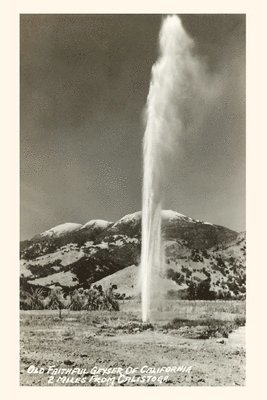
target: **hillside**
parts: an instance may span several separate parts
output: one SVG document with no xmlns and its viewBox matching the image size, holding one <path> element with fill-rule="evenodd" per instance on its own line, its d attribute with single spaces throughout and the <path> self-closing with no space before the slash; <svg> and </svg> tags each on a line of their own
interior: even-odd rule
<svg viewBox="0 0 267 400">
<path fill-rule="evenodd" d="M 137 296 L 139 291 L 138 279 L 141 245 L 141 211 L 125 216 L 114 223 L 102 220 L 93 220 L 84 224 L 66 223 L 50 229 L 34 237 L 30 240 L 21 242 L 21 285 L 40 286 L 50 288 L 58 285 L 68 291 L 78 287 L 86 288 L 95 283 L 101 284 L 105 288 L 111 284 L 117 285 L 118 292 L 127 296 Z M 245 234 L 240 234 L 221 226 L 199 221 L 170 210 L 163 210 L 162 215 L 162 231 L 166 256 L 165 273 L 162 282 L 167 296 L 174 297 L 182 297 L 189 286 L 192 290 L 202 282 L 209 283 L 209 290 L 214 292 L 216 296 L 229 298 L 245 296 Z"/>
</svg>

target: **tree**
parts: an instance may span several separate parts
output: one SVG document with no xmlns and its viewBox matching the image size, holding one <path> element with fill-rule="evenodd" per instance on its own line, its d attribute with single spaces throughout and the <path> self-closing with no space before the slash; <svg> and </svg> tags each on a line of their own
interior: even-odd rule
<svg viewBox="0 0 267 400">
<path fill-rule="evenodd" d="M 188 298 L 189 300 L 193 300 L 197 299 L 197 285 L 195 281 L 191 280 L 189 283 L 187 291 L 188 293 Z"/>
<path fill-rule="evenodd" d="M 52 288 L 46 300 L 47 308 L 52 309 L 58 309 L 59 311 L 59 318 L 62 318 L 62 309 L 63 309 L 65 305 L 65 301 L 62 290 L 61 288 L 54 288 L 53 290 Z"/>
<path fill-rule="evenodd" d="M 192 280 L 189 283 L 187 291 L 188 293 L 188 299 L 193 300 L 197 300 L 195 299 L 202 300 L 211 300 L 215 299 L 216 295 L 214 291 L 211 291 L 210 286 L 210 279 L 206 279 L 204 280 L 203 280 L 198 283 Z"/>
<path fill-rule="evenodd" d="M 69 309 L 73 311 L 79 311 L 83 308 L 84 302 L 84 296 L 81 290 L 77 290 L 76 288 L 70 295 L 70 300 Z"/>
<path fill-rule="evenodd" d="M 112 285 L 105 291 L 103 291 L 103 289 L 101 285 L 97 285 L 99 286 L 94 286 L 90 289 L 87 292 L 84 299 L 83 309 L 90 310 L 113 310 L 118 311 L 119 309 L 119 304 L 115 296 L 114 291 L 116 285 Z"/>
<path fill-rule="evenodd" d="M 45 293 L 43 289 L 41 288 L 32 288 L 32 287 L 28 289 L 30 290 L 22 290 L 21 292 L 20 299 L 21 297 L 20 305 L 22 309 L 26 309 L 37 310 L 44 309 L 44 297 Z"/>
<path fill-rule="evenodd" d="M 210 279 L 206 279 L 200 282 L 199 283 L 197 289 L 197 298 L 203 300 L 210 300 L 215 299 L 215 292 L 210 290 Z"/>
</svg>

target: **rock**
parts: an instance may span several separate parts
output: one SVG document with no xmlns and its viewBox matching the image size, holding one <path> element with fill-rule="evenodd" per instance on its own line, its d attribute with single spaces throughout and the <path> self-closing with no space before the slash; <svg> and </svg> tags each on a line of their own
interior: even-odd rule
<svg viewBox="0 0 267 400">
<path fill-rule="evenodd" d="M 74 337 L 75 335 L 75 331 L 72 329 L 69 328 L 65 329 L 60 332 L 62 337 Z"/>
<path fill-rule="evenodd" d="M 97 335 L 94 333 L 89 332 L 91 333 L 86 333 L 85 336 L 86 339 L 89 339 L 94 337 Z"/>
<path fill-rule="evenodd" d="M 193 326 L 189 328 L 190 327 L 184 326 L 186 327 L 181 327 L 178 331 L 182 336 L 193 339 L 207 339 L 209 338 L 209 334 L 208 327 L 203 325 L 204 326 L 199 325 L 197 326 Z"/>
<path fill-rule="evenodd" d="M 74 363 L 75 362 L 68 359 L 66 360 L 64 360 L 64 364 L 67 365 L 73 365 Z"/>
<path fill-rule="evenodd" d="M 115 335 L 115 333 L 111 332 L 108 332 L 104 335 L 110 337 L 116 336 Z"/>
<path fill-rule="evenodd" d="M 180 327 L 177 331 L 178 335 L 182 336 L 186 336 L 188 335 L 190 331 L 189 332 L 189 327 L 187 326 L 184 326 Z"/>
<path fill-rule="evenodd" d="M 225 339 L 221 338 L 220 338 L 216 340 L 216 343 L 224 344 L 225 343 Z"/>
<path fill-rule="evenodd" d="M 166 383 L 173 383 L 173 379 L 172 381 L 169 377 Z"/>
</svg>

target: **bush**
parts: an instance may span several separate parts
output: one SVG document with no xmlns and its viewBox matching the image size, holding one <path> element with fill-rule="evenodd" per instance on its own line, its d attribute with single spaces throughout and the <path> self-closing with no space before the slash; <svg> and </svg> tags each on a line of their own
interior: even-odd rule
<svg viewBox="0 0 267 400">
<path fill-rule="evenodd" d="M 77 288 L 70 296 L 70 304 L 69 308 L 76 311 L 79 310 L 89 310 L 87 311 L 96 310 L 112 310 L 119 311 L 119 304 L 115 297 L 114 291 L 114 287 L 111 286 L 107 291 L 103 291 L 103 289 L 101 285 L 98 286 L 93 286 L 92 288 L 84 290 L 81 288 L 77 290 Z"/>
<path fill-rule="evenodd" d="M 50 289 L 46 297 L 45 294 L 45 290 L 41 288 L 25 290 L 21 291 L 20 308 L 26 310 L 44 309 L 59 310 L 59 316 L 61 319 L 61 309 L 69 309 L 74 311 L 87 310 L 89 311 L 94 310 L 112 310 L 119 311 L 119 305 L 114 290 L 116 286 L 114 285 L 107 290 L 105 292 L 100 284 L 89 289 L 79 288 L 70 293 L 66 298 L 64 295 L 64 291 L 60 288 Z"/>
<path fill-rule="evenodd" d="M 166 275 L 168 279 L 172 279 L 174 281 L 179 285 L 183 283 L 184 281 L 184 276 L 183 274 L 179 272 L 175 272 L 174 270 L 170 268 L 170 269 L 167 270 L 167 274 Z"/>
<path fill-rule="evenodd" d="M 59 316 L 61 319 L 61 311 L 64 307 L 65 309 L 65 300 L 61 288 L 55 288 L 51 290 L 49 294 L 45 300 L 46 308 L 51 309 L 55 309 L 59 310 Z"/>
<path fill-rule="evenodd" d="M 182 336 L 200 339 L 206 339 L 212 337 L 223 337 L 227 338 L 232 331 L 236 329 L 240 326 L 244 326 L 246 321 L 244 317 L 236 317 L 233 321 L 213 320 L 202 319 L 192 320 L 177 318 L 174 319 L 162 327 L 165 329 L 170 330 L 177 330 Z"/>
<path fill-rule="evenodd" d="M 27 310 L 40 310 L 45 308 L 44 300 L 45 298 L 45 291 L 41 288 L 34 288 L 30 287 L 28 291 L 24 290 L 21 290 L 20 295 L 20 309 Z"/>
<path fill-rule="evenodd" d="M 212 300 L 216 298 L 216 294 L 215 292 L 210 290 L 210 280 L 208 279 L 204 279 L 206 280 L 203 280 L 198 283 L 192 280 L 189 283 L 188 290 L 187 288 L 188 295 L 188 299 L 191 300 L 197 300 L 195 299 L 202 300 Z"/>
</svg>

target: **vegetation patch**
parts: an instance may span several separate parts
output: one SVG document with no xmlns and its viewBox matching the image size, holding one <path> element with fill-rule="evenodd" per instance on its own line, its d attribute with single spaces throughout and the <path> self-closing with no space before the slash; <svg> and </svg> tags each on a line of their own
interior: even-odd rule
<svg viewBox="0 0 267 400">
<path fill-rule="evenodd" d="M 150 323 L 145 323 L 141 321 L 136 320 L 132 320 L 128 321 L 116 320 L 118 321 L 109 321 L 109 323 L 105 323 L 100 326 L 101 330 L 109 330 L 111 329 L 115 331 L 121 330 L 124 333 L 139 333 L 146 330 L 150 330 L 150 331 L 154 330 L 154 326 Z"/>
<path fill-rule="evenodd" d="M 221 337 L 228 338 L 229 334 L 240 326 L 245 326 L 245 317 L 238 317 L 231 321 L 227 321 L 207 319 L 198 319 L 192 320 L 176 318 L 162 327 L 169 332 L 171 330 L 180 335 L 186 337 L 196 339 L 207 339 L 213 337 Z"/>
<path fill-rule="evenodd" d="M 96 310 L 100 310 L 119 311 L 119 304 L 114 293 L 114 285 L 104 291 L 101 285 L 91 287 L 93 288 L 87 289 L 79 288 L 67 293 L 61 288 L 56 287 L 51 289 L 35 288 L 31 287 L 22 289 L 20 295 L 20 309 L 25 310 L 59 310 L 59 316 L 61 319 L 61 310 L 66 309 L 74 311 L 78 311 L 85 310 L 89 311 Z"/>
</svg>

